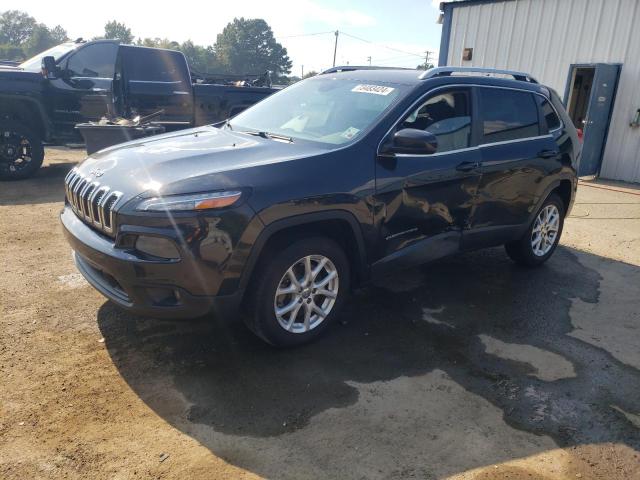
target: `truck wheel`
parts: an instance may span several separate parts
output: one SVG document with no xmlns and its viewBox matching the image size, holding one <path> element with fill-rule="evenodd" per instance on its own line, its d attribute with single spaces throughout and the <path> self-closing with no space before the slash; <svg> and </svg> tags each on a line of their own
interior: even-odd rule
<svg viewBox="0 0 640 480">
<path fill-rule="evenodd" d="M 350 272 L 348 260 L 342 248 L 329 238 L 313 237 L 299 240 L 285 248 L 260 266 L 254 278 L 258 279 L 249 293 L 254 295 L 249 301 L 251 307 L 245 315 L 245 322 L 252 331 L 272 345 L 286 347 L 299 345 L 317 338 L 336 318 L 348 294 L 350 286 Z"/>
<path fill-rule="evenodd" d="M 2 122 L 0 125 L 0 178 L 4 180 L 15 180 L 27 178 L 35 174 L 42 164 L 44 157 L 44 150 L 41 137 L 19 122 Z"/>
<path fill-rule="evenodd" d="M 542 205 L 532 224 L 527 230 L 521 239 L 505 244 L 507 254 L 517 263 L 526 266 L 538 266 L 547 261 L 553 254 L 559 242 L 562 233 L 565 213 L 565 207 L 563 202 L 557 194 L 551 194 Z"/>
</svg>

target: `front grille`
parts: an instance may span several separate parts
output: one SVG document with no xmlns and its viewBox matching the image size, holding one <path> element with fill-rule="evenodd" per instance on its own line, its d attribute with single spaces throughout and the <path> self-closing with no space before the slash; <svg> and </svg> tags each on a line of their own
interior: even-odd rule
<svg viewBox="0 0 640 480">
<path fill-rule="evenodd" d="M 123 194 L 117 191 L 112 191 L 109 186 L 101 185 L 100 183 L 82 175 L 75 168 L 69 172 L 65 178 L 65 192 L 68 203 L 79 218 L 93 227 L 111 236 L 114 236 L 115 218 L 116 213 L 114 209 L 120 200 Z"/>
</svg>

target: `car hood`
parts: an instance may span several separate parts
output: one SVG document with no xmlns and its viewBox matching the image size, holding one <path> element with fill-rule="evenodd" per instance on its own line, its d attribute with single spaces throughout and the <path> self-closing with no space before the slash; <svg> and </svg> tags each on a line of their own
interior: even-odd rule
<svg viewBox="0 0 640 480">
<path fill-rule="evenodd" d="M 44 79 L 41 73 L 37 72 L 26 71 L 19 67 L 17 67 L 4 65 L 0 67 L 0 81 L 5 80 L 25 80 L 37 82 L 42 82 Z"/>
<path fill-rule="evenodd" d="M 326 152 L 326 148 L 309 142 L 289 143 L 206 126 L 151 137 L 121 144 L 100 151 L 89 157 L 77 167 L 78 173 L 122 193 L 125 201 L 146 192 L 149 196 L 160 193 L 165 195 L 203 191 L 203 186 L 210 190 L 232 187 L 249 187 L 253 185 L 239 185 L 237 180 L 239 170 L 272 163 L 283 162 Z M 225 175 L 233 170 L 235 175 Z"/>
</svg>

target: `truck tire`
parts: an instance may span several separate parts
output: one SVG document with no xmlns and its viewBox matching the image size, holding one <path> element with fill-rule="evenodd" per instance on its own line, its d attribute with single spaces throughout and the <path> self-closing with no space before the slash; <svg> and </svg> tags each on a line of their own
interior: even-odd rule
<svg viewBox="0 0 640 480">
<path fill-rule="evenodd" d="M 309 237 L 298 240 L 278 252 L 267 252 L 267 256 L 261 264 L 254 278 L 253 287 L 247 292 L 249 308 L 244 319 L 248 328 L 271 345 L 282 347 L 290 347 L 300 345 L 315 339 L 333 322 L 339 313 L 348 295 L 350 287 L 350 270 L 348 260 L 342 248 L 331 239 L 322 237 Z"/>
<path fill-rule="evenodd" d="M 5 180 L 15 180 L 24 179 L 33 176 L 38 170 L 42 164 L 44 157 L 44 149 L 41 137 L 23 124 L 18 122 L 8 121 L 0 122 L 0 179 Z"/>
</svg>

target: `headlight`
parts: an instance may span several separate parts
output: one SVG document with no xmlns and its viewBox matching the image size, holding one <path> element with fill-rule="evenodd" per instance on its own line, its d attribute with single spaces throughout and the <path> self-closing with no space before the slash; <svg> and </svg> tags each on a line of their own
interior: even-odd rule
<svg viewBox="0 0 640 480">
<path fill-rule="evenodd" d="M 240 197 L 242 192 L 238 191 L 225 191 L 227 192 L 204 193 L 151 198 L 143 201 L 135 209 L 141 211 L 186 211 L 203 210 L 227 207 L 235 203 Z"/>
</svg>

